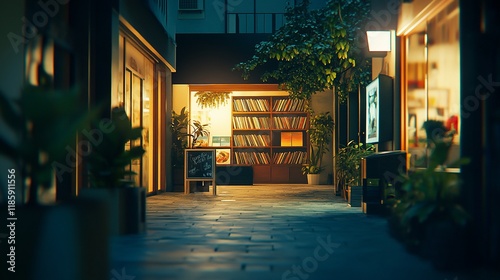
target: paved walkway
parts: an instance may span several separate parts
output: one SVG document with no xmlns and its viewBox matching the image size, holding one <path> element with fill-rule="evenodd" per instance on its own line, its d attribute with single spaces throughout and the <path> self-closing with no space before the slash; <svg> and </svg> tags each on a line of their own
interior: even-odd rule
<svg viewBox="0 0 500 280">
<path fill-rule="evenodd" d="M 219 186 L 217 197 L 206 193 L 183 194 L 179 193 L 167 193 L 147 198 L 147 233 L 141 235 L 116 237 L 111 244 L 112 262 L 111 279 L 121 280 L 172 279 L 254 279 L 258 280 L 273 279 L 303 280 L 308 279 L 390 279 L 463 280 L 457 275 L 435 271 L 430 264 L 406 253 L 402 246 L 388 235 L 386 221 L 382 218 L 363 214 L 360 208 L 350 207 L 342 198 L 333 196 L 333 186 L 283 185 L 256 185 L 252 186 Z"/>
</svg>

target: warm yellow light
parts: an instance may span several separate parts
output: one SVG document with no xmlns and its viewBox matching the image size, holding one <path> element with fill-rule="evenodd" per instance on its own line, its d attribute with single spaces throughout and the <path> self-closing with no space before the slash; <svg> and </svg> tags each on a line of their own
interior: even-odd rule
<svg viewBox="0 0 500 280">
<path fill-rule="evenodd" d="M 368 47 L 369 51 L 373 51 L 377 52 L 384 51 L 391 51 L 391 32 L 389 31 L 366 31 L 367 35 Z"/>
</svg>

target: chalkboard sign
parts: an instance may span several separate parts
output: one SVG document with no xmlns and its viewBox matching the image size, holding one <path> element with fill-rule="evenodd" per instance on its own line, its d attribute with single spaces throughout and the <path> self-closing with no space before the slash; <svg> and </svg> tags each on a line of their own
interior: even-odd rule
<svg viewBox="0 0 500 280">
<path fill-rule="evenodd" d="M 215 179 L 215 149 L 185 149 L 185 166 L 186 170 L 185 173 L 186 179 Z"/>
</svg>

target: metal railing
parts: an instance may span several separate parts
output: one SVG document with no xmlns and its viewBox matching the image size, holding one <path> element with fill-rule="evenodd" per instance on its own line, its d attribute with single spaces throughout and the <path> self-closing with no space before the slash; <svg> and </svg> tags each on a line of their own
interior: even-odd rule
<svg viewBox="0 0 500 280">
<path fill-rule="evenodd" d="M 285 13 L 226 13 L 226 33 L 273 33 L 282 26 L 285 22 Z"/>
</svg>

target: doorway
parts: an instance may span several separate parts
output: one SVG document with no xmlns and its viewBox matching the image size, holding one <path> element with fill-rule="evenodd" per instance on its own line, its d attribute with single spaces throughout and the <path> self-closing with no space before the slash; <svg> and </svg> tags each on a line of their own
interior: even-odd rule
<svg viewBox="0 0 500 280">
<path fill-rule="evenodd" d="M 142 137 L 126 144 L 126 149 L 130 149 L 131 147 L 142 146 L 146 152 L 142 158 L 132 160 L 128 170 L 134 172 L 136 175 L 131 175 L 128 179 L 134 182 L 136 186 L 148 187 L 150 178 L 149 157 L 148 153 L 149 149 L 149 98 L 144 89 L 144 78 L 142 77 L 131 69 L 127 68 L 125 72 L 125 89 L 123 103 L 125 110 L 130 119 L 132 127 L 143 127 L 142 133 Z"/>
</svg>

